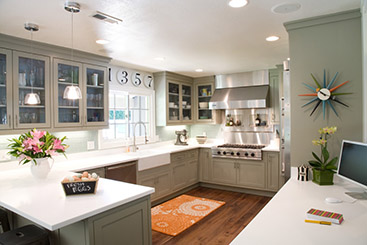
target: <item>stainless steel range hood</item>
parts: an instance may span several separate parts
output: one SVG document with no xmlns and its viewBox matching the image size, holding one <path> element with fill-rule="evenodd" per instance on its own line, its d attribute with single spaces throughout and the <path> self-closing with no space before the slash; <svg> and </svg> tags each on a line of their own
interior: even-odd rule
<svg viewBox="0 0 367 245">
<path fill-rule="evenodd" d="M 261 70 L 259 71 L 249 72 L 225 75 L 218 75 L 215 77 L 216 89 L 209 103 L 209 109 L 235 109 L 258 108 L 265 108 L 269 106 L 269 79 L 268 70 Z"/>
</svg>

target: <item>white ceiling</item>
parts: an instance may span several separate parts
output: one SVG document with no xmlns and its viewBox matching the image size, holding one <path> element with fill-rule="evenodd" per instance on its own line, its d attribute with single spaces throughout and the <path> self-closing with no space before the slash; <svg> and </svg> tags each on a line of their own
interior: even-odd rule
<svg viewBox="0 0 367 245">
<path fill-rule="evenodd" d="M 74 15 L 74 47 L 79 50 L 108 56 L 113 58 L 113 64 L 149 71 L 156 71 L 167 70 L 195 77 L 208 75 L 238 72 L 275 67 L 288 57 L 288 36 L 282 24 L 288 21 L 359 8 L 361 0 L 251 0 L 247 7 L 236 9 L 227 6 L 228 0 L 76 0 L 81 6 L 81 12 Z M 0 33 L 29 39 L 30 35 L 23 27 L 25 22 L 37 23 L 40 27 L 40 31 L 34 34 L 34 40 L 61 46 L 71 47 L 71 15 L 63 9 L 64 0 L 0 0 Z M 273 14 L 271 10 L 274 6 L 285 3 L 300 3 L 301 7 L 298 11 L 287 14 Z M 124 20 L 121 24 L 115 25 L 102 22 L 90 17 L 97 10 Z M 264 38 L 271 35 L 280 35 L 280 40 L 276 42 L 266 42 Z M 107 39 L 111 42 L 106 45 L 95 44 L 96 39 Z M 165 61 L 156 61 L 155 57 L 165 57 Z M 205 71 L 201 73 L 194 72 L 196 68 L 201 68 Z"/>
</svg>

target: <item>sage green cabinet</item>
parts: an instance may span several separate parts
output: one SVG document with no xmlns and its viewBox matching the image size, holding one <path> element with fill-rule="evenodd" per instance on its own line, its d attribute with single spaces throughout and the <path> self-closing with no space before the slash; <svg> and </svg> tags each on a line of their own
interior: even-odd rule
<svg viewBox="0 0 367 245">
<path fill-rule="evenodd" d="M 13 127 L 12 114 L 12 58 L 12 54 L 10 50 L 0 48 L 0 121 L 0 129 L 10 129 Z"/>
<path fill-rule="evenodd" d="M 105 67 L 79 63 L 61 59 L 54 59 L 54 79 L 55 83 L 54 90 L 55 97 L 54 95 L 55 112 L 57 112 L 55 116 L 55 127 L 103 126 L 108 124 L 108 120 L 107 116 L 108 110 L 107 100 L 108 94 L 107 77 L 107 71 Z M 82 97 L 81 99 L 72 100 L 63 98 L 64 91 L 67 86 L 77 86 L 81 89 Z"/>
<path fill-rule="evenodd" d="M 280 186 L 279 185 L 281 175 L 280 171 L 279 158 L 279 153 L 276 152 L 272 153 L 269 152 L 267 155 L 267 189 L 270 190 L 276 191 L 278 190 Z"/>
<path fill-rule="evenodd" d="M 195 150 L 191 150 L 174 153 L 171 154 L 172 181 L 172 191 L 176 191 L 184 188 L 198 182 L 198 149 L 193 149 Z"/>
<path fill-rule="evenodd" d="M 39 128 L 47 128 L 51 127 L 51 103 L 50 98 L 51 94 L 50 71 L 50 57 L 39 55 L 31 54 L 24 52 L 13 51 L 13 87 L 14 91 L 13 96 L 14 106 L 13 104 L 14 114 L 14 121 L 15 123 L 14 128 L 20 129 Z M 30 105 L 25 103 L 25 98 L 28 93 L 35 93 L 39 95 L 40 99 L 40 104 Z"/>
<path fill-rule="evenodd" d="M 171 193 L 171 170 L 169 165 L 164 165 L 166 166 L 161 166 L 156 168 L 148 169 L 143 171 L 139 171 L 138 174 L 138 179 L 137 183 L 140 185 L 147 186 L 155 188 L 155 192 L 151 195 L 151 200 L 154 201 Z"/>
<path fill-rule="evenodd" d="M 271 109 L 271 122 L 274 124 L 279 124 L 280 120 L 280 106 L 279 89 L 279 85 L 282 73 L 282 69 L 278 68 L 276 69 L 270 69 L 269 72 L 270 95 Z"/>
<path fill-rule="evenodd" d="M 130 204 L 123 208 L 112 210 L 101 215 L 97 215 L 88 219 L 90 245 L 109 244 L 134 244 L 149 245 L 152 243 L 151 232 L 151 225 L 150 204 L 149 199 L 145 199 Z"/>
<path fill-rule="evenodd" d="M 188 179 L 188 173 L 186 164 L 183 160 L 182 162 L 176 163 L 172 163 L 172 190 L 174 191 L 179 190 L 185 187 L 187 187 L 186 186 Z"/>
<path fill-rule="evenodd" d="M 211 181 L 212 179 L 212 170 L 211 166 L 212 156 L 212 152 L 210 148 L 201 148 L 199 151 L 199 155 L 200 181 L 202 182 Z"/>
<path fill-rule="evenodd" d="M 193 124 L 193 106 L 194 102 L 193 79 L 189 77 L 165 71 L 166 72 L 162 72 L 154 73 L 154 80 L 156 95 L 156 125 L 159 126 L 177 125 L 188 124 Z"/>
<path fill-rule="evenodd" d="M 236 162 L 238 171 L 237 172 L 237 184 L 244 187 L 251 188 L 261 189 L 265 189 L 266 173 L 265 169 L 266 165 L 264 160 L 259 161 L 257 160 L 237 160 Z"/>
<path fill-rule="evenodd" d="M 212 163 L 212 181 L 216 183 L 230 184 L 234 185 L 236 184 L 237 168 L 237 163 L 232 159 L 217 158 L 213 158 Z"/>
<path fill-rule="evenodd" d="M 209 170 L 212 174 L 212 178 L 208 182 L 228 185 L 245 188 L 272 191 L 277 191 L 279 188 L 280 171 L 279 170 L 279 152 L 263 152 L 263 160 L 257 160 L 233 159 L 215 157 L 212 160 L 209 164 Z"/>
</svg>

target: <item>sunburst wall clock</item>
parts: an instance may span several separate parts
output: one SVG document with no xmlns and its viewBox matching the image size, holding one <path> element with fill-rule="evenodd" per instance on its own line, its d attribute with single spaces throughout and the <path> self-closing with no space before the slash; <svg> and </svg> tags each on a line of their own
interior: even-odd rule
<svg viewBox="0 0 367 245">
<path fill-rule="evenodd" d="M 315 97 L 305 104 L 301 106 L 304 107 L 313 103 L 313 102 L 317 102 L 312 111 L 310 115 L 311 117 L 322 102 L 323 119 L 325 119 L 326 109 L 328 105 L 339 118 L 339 116 L 332 103 L 335 102 L 344 106 L 349 108 L 349 106 L 337 99 L 337 96 L 351 94 L 353 93 L 336 93 L 335 90 L 336 90 L 344 85 L 350 81 L 343 82 L 339 85 L 332 87 L 336 80 L 338 73 L 337 71 L 332 80 L 327 84 L 326 77 L 326 73 L 324 69 L 323 80 L 323 85 L 322 87 L 311 72 L 311 76 L 317 87 L 315 88 L 305 83 L 303 83 L 307 88 L 311 89 L 314 93 L 305 94 L 301 94 L 298 96 L 311 96 Z"/>
</svg>

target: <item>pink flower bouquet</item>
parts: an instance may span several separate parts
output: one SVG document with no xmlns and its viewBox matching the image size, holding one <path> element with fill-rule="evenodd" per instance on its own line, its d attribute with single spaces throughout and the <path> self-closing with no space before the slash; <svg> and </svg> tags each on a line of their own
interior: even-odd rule
<svg viewBox="0 0 367 245">
<path fill-rule="evenodd" d="M 38 163 L 33 159 L 42 158 L 52 158 L 60 153 L 65 156 L 65 151 L 69 146 L 62 143 L 67 137 L 60 139 L 51 134 L 46 131 L 39 131 L 35 129 L 27 133 L 20 135 L 18 139 L 16 137 L 8 141 L 12 142 L 7 146 L 12 150 L 7 153 L 19 159 L 19 164 L 25 164 L 31 161 L 34 161 L 36 165 Z"/>
</svg>

